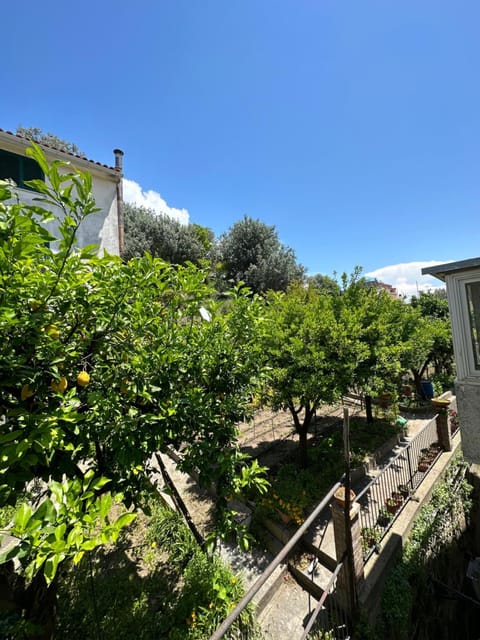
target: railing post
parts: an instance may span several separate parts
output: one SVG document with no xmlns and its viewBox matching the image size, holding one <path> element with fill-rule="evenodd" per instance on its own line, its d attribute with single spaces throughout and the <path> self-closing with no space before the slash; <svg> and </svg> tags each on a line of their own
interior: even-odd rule
<svg viewBox="0 0 480 640">
<path fill-rule="evenodd" d="M 452 451 L 452 446 L 449 419 L 448 413 L 449 413 L 450 404 L 446 404 L 438 409 L 438 413 L 436 417 L 436 423 L 438 440 L 440 445 L 444 451 Z"/>
<path fill-rule="evenodd" d="M 408 470 L 409 476 L 409 481 L 412 491 L 415 489 L 413 478 L 414 478 L 414 475 L 412 467 L 411 458 L 411 445 L 409 442 L 406 447 L 407 455 Z"/>
<path fill-rule="evenodd" d="M 339 575 L 337 583 L 339 603 L 347 612 L 351 613 L 352 603 L 357 601 L 358 588 L 364 577 L 364 568 L 362 546 L 361 542 L 360 511 L 360 505 L 356 502 L 352 502 L 350 510 L 350 526 L 352 542 L 353 558 L 353 569 L 354 575 L 352 581 L 350 573 L 351 570 L 349 562 L 344 562 L 343 568 Z M 347 538 L 345 506 L 341 494 L 344 489 L 343 487 L 336 492 L 336 496 L 331 506 L 335 542 L 336 556 L 338 563 L 344 559 L 347 548 Z M 349 593 L 353 584 L 354 594 Z"/>
</svg>

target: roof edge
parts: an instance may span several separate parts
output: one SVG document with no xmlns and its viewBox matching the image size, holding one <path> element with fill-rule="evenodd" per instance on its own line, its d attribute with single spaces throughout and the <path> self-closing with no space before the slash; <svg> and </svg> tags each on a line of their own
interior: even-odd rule
<svg viewBox="0 0 480 640">
<path fill-rule="evenodd" d="M 66 160 L 72 162 L 74 161 L 85 166 L 92 167 L 102 170 L 106 170 L 113 175 L 118 175 L 119 171 L 117 168 L 95 161 L 84 156 L 65 151 L 44 143 L 34 142 L 48 153 L 58 154 L 61 157 L 65 157 Z M 31 143 L 30 139 L 15 133 L 0 128 L 0 139 L 3 138 L 7 141 L 11 141 L 12 144 L 24 146 L 26 148 Z"/>
<path fill-rule="evenodd" d="M 421 273 L 424 275 L 431 275 L 443 281 L 445 281 L 446 276 L 458 272 L 480 267 L 480 257 L 453 262 L 422 268 Z"/>
</svg>

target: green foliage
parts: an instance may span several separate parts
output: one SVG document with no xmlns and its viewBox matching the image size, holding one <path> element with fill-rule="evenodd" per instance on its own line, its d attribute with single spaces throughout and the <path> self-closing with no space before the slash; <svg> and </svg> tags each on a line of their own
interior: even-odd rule
<svg viewBox="0 0 480 640">
<path fill-rule="evenodd" d="M 297 464 L 291 463 L 283 464 L 276 475 L 271 479 L 272 487 L 266 496 L 260 500 L 260 509 L 265 515 L 274 516 L 280 511 L 289 515 L 299 525 L 306 514 L 332 486 L 344 472 L 343 447 L 343 437 L 341 431 L 336 431 L 330 436 L 322 439 L 320 443 L 308 450 L 308 467 L 300 470 Z M 351 438 L 351 463 L 353 467 L 364 462 L 365 458 L 373 453 L 398 431 L 395 426 L 385 422 L 378 421 L 371 425 L 360 419 L 353 419 L 350 424 Z"/>
<path fill-rule="evenodd" d="M 61 584 L 59 604 L 59 626 L 56 637 L 74 639 L 94 636 L 93 629 L 98 628 L 104 640 L 130 640 L 135 637 L 145 640 L 156 638 L 206 640 L 227 615 L 244 594 L 241 582 L 217 556 L 208 556 L 200 550 L 182 519 L 167 507 L 158 503 L 153 505 L 151 518 L 146 519 L 146 530 L 136 525 L 130 534 L 137 546 L 129 551 L 134 557 L 120 551 L 97 553 L 90 563 L 84 561 L 73 571 L 68 572 Z M 232 627 L 226 638 L 248 637 L 253 640 L 260 637 L 254 621 L 252 611 L 249 607 Z M 148 555 L 151 566 L 150 574 L 142 576 L 135 566 L 143 564 Z M 92 602 L 92 587 L 90 574 L 93 574 L 93 587 L 97 602 Z"/>
<path fill-rule="evenodd" d="M 401 560 L 392 571 L 387 581 L 382 599 L 382 618 L 385 632 L 388 637 L 400 640 L 405 640 L 410 637 L 410 622 L 415 616 L 415 611 L 425 611 L 428 607 L 428 599 L 433 597 L 428 569 L 428 563 L 438 557 L 447 546 L 462 533 L 462 520 L 472 506 L 471 498 L 472 488 L 463 478 L 467 464 L 458 455 L 449 467 L 444 482 L 435 488 L 430 502 L 423 507 L 415 522 L 408 540 L 404 547 Z"/>
<path fill-rule="evenodd" d="M 149 255 L 125 263 L 113 256 L 96 257 L 94 247 L 75 248 L 76 231 L 85 218 L 97 211 L 91 192 L 91 177 L 58 161 L 49 166 L 37 145 L 29 153 L 41 166 L 47 181 L 30 181 L 39 194 L 39 201 L 61 213 L 58 239 L 41 226 L 53 217 L 48 209 L 12 202 L 8 184 L 0 185 L 0 396 L 1 413 L 5 420 L 1 434 L 2 456 L 0 463 L 0 507 L 14 503 L 32 479 L 44 483 L 38 502 L 21 508 L 14 526 L 18 541 L 12 553 L 21 560 L 29 578 L 42 569 L 48 581 L 54 577 L 58 563 L 114 539 L 131 515 L 115 524 L 105 520 L 111 501 L 124 498 L 127 505 L 138 504 L 150 489 L 147 464 L 152 453 L 168 446 L 179 448 L 184 442 L 182 469 L 198 471 L 202 483 L 219 485 L 219 526 L 234 524 L 221 519 L 235 477 L 248 463 L 236 449 L 237 423 L 246 416 L 251 396 L 261 382 L 263 365 L 258 338 L 261 327 L 260 302 L 237 290 L 226 293 L 227 304 L 219 301 L 205 274 L 191 265 L 176 268 Z M 252 483 L 261 482 L 261 473 L 252 474 Z"/>
<path fill-rule="evenodd" d="M 286 293 L 273 293 L 269 295 L 267 309 L 269 330 L 265 340 L 265 348 L 271 368 L 270 393 L 269 400 L 273 407 L 290 410 L 300 440 L 302 465 L 306 464 L 306 433 L 317 408 L 324 403 L 332 404 L 355 386 L 367 392 L 380 391 L 394 385 L 400 370 L 400 349 L 395 343 L 390 324 L 393 312 L 391 298 L 366 287 L 357 270 L 350 278 L 343 276 L 338 294 L 330 295 L 312 284 L 307 288 L 300 285 L 290 287 Z"/>
<path fill-rule="evenodd" d="M 420 292 L 418 296 L 413 296 L 411 300 L 411 306 L 420 310 L 422 317 L 431 317 L 443 319 L 449 319 L 449 308 L 445 290 L 440 290 L 435 292 Z"/>
<path fill-rule="evenodd" d="M 146 540 L 149 544 L 156 543 L 168 553 L 170 561 L 173 565 L 182 569 L 196 552 L 198 547 L 197 543 L 190 529 L 186 527 L 179 513 L 166 507 L 161 504 L 157 504 L 152 508 L 151 517 L 147 534 Z"/>
<path fill-rule="evenodd" d="M 269 401 L 274 408 L 288 409 L 292 415 L 296 430 L 300 437 L 301 465 L 306 466 L 306 434 L 316 409 L 323 403 L 334 403 L 350 386 L 356 361 L 361 357 L 362 347 L 357 339 L 357 331 L 354 318 L 347 313 L 342 301 L 322 294 L 314 287 L 305 288 L 300 285 L 294 285 L 285 293 L 270 293 L 267 307 L 269 332 L 265 339 L 265 349 L 271 369 Z"/>
<path fill-rule="evenodd" d="M 339 295 L 341 291 L 341 287 L 340 286 L 336 279 L 327 275 L 317 274 L 316 275 L 308 277 L 307 281 L 309 285 L 316 288 L 320 291 L 325 293 L 329 295 Z"/>
<path fill-rule="evenodd" d="M 199 225 L 186 225 L 166 215 L 157 215 L 154 211 L 143 207 L 124 203 L 124 220 L 125 238 L 124 257 L 128 259 L 141 256 L 147 251 L 153 256 L 160 258 L 172 264 L 183 264 L 190 262 L 198 265 L 203 260 L 208 258 L 213 242 L 213 234 L 210 230 Z"/>
<path fill-rule="evenodd" d="M 437 374 L 444 373 L 451 376 L 453 364 L 453 351 L 450 322 L 448 316 L 442 315 L 442 311 L 431 310 L 430 306 L 426 307 L 431 311 L 431 315 L 426 313 L 425 309 L 421 304 L 411 305 L 403 304 L 398 306 L 398 316 L 397 320 L 398 334 L 398 342 L 401 347 L 401 362 L 404 369 L 408 369 L 412 372 L 416 385 L 417 393 L 422 396 L 420 381 L 430 365 L 434 366 Z"/>
<path fill-rule="evenodd" d="M 227 280 L 237 282 L 242 281 L 256 293 L 265 292 L 269 290 L 284 291 L 292 281 L 303 279 L 304 269 L 301 265 L 297 264 L 293 250 L 284 246 L 279 240 L 277 232 L 274 226 L 270 226 L 246 216 L 242 220 L 235 223 L 220 239 L 218 248 Z"/>
</svg>

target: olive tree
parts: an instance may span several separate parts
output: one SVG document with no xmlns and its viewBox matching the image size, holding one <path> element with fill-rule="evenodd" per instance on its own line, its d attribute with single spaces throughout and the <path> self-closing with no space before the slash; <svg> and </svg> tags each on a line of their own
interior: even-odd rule
<svg viewBox="0 0 480 640">
<path fill-rule="evenodd" d="M 254 291 L 258 293 L 270 290 L 280 290 L 285 291 L 290 283 L 296 280 L 302 280 L 304 275 L 304 268 L 296 262 L 295 254 L 292 249 L 284 246 L 280 241 L 275 227 L 267 225 L 258 220 L 245 216 L 242 220 L 238 221 L 220 238 L 218 246 L 219 255 L 223 265 L 227 279 L 236 282 L 243 281 Z"/>
<path fill-rule="evenodd" d="M 198 265 L 203 260 L 209 257 L 209 253 L 213 244 L 213 231 L 195 224 L 186 225 L 166 215 L 158 215 L 152 210 L 144 207 L 126 203 L 124 209 L 125 246 L 124 251 L 125 259 L 142 256 L 146 250 L 153 256 L 158 257 L 172 264 L 184 264 L 188 261 Z"/>
</svg>

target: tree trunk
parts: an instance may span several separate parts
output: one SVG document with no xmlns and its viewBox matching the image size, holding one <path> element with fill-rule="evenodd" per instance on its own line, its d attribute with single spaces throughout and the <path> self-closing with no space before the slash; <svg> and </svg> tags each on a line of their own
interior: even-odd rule
<svg viewBox="0 0 480 640">
<path fill-rule="evenodd" d="M 421 384 L 421 374 L 419 370 L 415 369 L 411 369 L 411 371 L 413 375 L 416 392 L 418 397 L 425 399 L 425 397 Z"/>
<path fill-rule="evenodd" d="M 303 469 L 307 468 L 308 464 L 308 454 L 307 439 L 308 427 L 304 426 L 299 433 L 299 445 L 300 463 L 300 467 Z"/>
<path fill-rule="evenodd" d="M 366 420 L 368 424 L 372 424 L 374 421 L 372 409 L 372 399 L 371 395 L 366 395 L 365 398 Z"/>
</svg>

